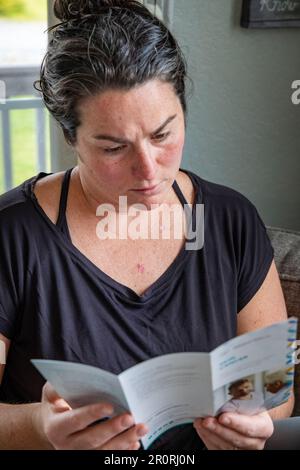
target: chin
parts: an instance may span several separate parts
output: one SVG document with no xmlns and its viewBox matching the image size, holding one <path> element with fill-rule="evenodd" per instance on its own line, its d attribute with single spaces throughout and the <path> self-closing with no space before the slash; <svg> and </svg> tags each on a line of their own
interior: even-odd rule
<svg viewBox="0 0 300 470">
<path fill-rule="evenodd" d="M 139 208 L 139 210 L 142 210 L 149 211 L 153 209 L 158 205 L 161 205 L 164 201 L 163 199 L 159 198 L 142 198 L 140 199 L 135 201 L 130 204 L 131 205 L 140 205 L 140 204 L 145 207 Z"/>
</svg>

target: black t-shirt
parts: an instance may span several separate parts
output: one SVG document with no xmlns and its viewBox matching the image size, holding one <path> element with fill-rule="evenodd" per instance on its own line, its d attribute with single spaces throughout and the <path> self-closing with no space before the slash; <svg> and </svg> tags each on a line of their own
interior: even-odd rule
<svg viewBox="0 0 300 470">
<path fill-rule="evenodd" d="M 163 274 L 140 296 L 129 288 L 114 280 L 98 268 L 73 245 L 68 234 L 65 211 L 70 171 L 66 173 L 58 223 L 53 224 L 39 205 L 32 189 L 36 180 L 47 175 L 43 172 L 0 197 L 0 332 L 12 340 L 0 392 L 0 401 L 10 403 L 22 403 L 40 401 L 44 380 L 30 363 L 31 358 L 44 358 L 79 362 L 102 368 L 117 374 L 138 363 L 152 357 L 172 352 L 195 351 L 208 352 L 237 334 L 237 314 L 251 299 L 264 281 L 273 258 L 273 251 L 265 227 L 254 206 L 241 194 L 229 188 L 206 181 L 191 172 L 185 171 L 191 179 L 196 191 L 195 204 L 204 203 L 204 247 L 198 250 L 182 250 Z M 153 444 L 153 448 L 197 450 L 203 446 L 191 424 L 168 432 Z M 173 186 L 182 202 L 183 197 L 178 186 Z"/>
</svg>

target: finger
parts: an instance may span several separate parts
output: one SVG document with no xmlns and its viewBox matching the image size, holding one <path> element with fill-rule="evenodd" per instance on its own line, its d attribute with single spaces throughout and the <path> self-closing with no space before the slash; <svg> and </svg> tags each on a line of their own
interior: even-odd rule
<svg viewBox="0 0 300 470">
<path fill-rule="evenodd" d="M 46 382 L 43 387 L 42 392 L 42 396 L 46 398 L 48 400 L 46 401 L 52 402 L 59 398 L 61 398 L 50 383 L 48 382 Z"/>
<path fill-rule="evenodd" d="M 202 428 L 209 433 L 209 438 L 212 439 L 212 435 L 218 437 L 222 442 L 222 449 L 241 449 L 258 450 L 264 448 L 265 440 L 261 439 L 256 436 L 248 437 L 232 429 L 226 427 L 222 425 L 215 419 L 208 418 L 202 422 Z"/>
<path fill-rule="evenodd" d="M 62 398 L 61 398 L 53 387 L 49 382 L 46 382 L 42 390 L 42 401 L 45 401 L 55 406 L 57 412 L 62 411 L 63 411 L 71 409 L 71 408 L 67 402 Z"/>
<path fill-rule="evenodd" d="M 227 428 L 232 429 L 241 434 L 245 436 L 257 438 L 267 439 L 273 434 L 274 428 L 273 423 L 271 418 L 267 412 L 263 412 L 259 414 L 254 416 L 241 415 L 237 413 L 224 413 L 219 416 L 218 421 L 219 423 Z"/>
<path fill-rule="evenodd" d="M 129 430 L 118 435 L 106 443 L 100 448 L 103 450 L 113 450 L 117 449 L 120 450 L 124 450 L 129 449 L 132 445 L 136 446 L 138 441 L 148 433 L 149 429 L 143 424 L 138 424 Z"/>
<path fill-rule="evenodd" d="M 101 419 L 105 418 L 109 416 L 113 413 L 113 407 L 108 403 L 102 402 L 96 404 L 88 405 L 75 409 L 71 409 L 60 415 L 56 415 L 56 425 L 62 435 L 69 436 L 86 428 L 97 421 Z"/>
<path fill-rule="evenodd" d="M 204 443 L 207 449 L 210 450 L 229 450 L 234 448 L 231 444 L 225 442 L 217 435 L 211 432 L 206 429 L 201 424 L 197 424 L 194 426 L 199 436 Z"/>
<path fill-rule="evenodd" d="M 117 449 L 124 450 L 138 441 L 140 437 L 139 432 L 140 428 L 144 429 L 144 425 L 132 426 L 135 424 L 132 416 L 127 413 L 110 419 L 102 423 L 93 426 L 71 435 L 70 438 L 70 447 L 76 449 L 111 449 L 115 450 Z M 121 436 L 116 440 L 113 439 L 117 436 Z"/>
<path fill-rule="evenodd" d="M 140 442 L 138 441 L 136 442 L 132 445 L 129 447 L 128 446 L 128 450 L 138 450 L 141 446 Z"/>
<path fill-rule="evenodd" d="M 228 442 L 215 433 L 204 427 L 203 420 L 199 421 L 198 418 L 194 424 L 194 426 L 198 434 L 204 443 L 208 450 L 231 450 L 235 447 L 232 443 Z"/>
<path fill-rule="evenodd" d="M 70 436 L 71 447 L 75 449 L 97 449 L 103 445 L 111 439 L 116 435 L 125 431 L 133 426 L 134 422 L 133 418 L 130 414 L 126 413 L 127 414 L 119 415 L 103 422 L 87 428 L 75 433 Z"/>
</svg>

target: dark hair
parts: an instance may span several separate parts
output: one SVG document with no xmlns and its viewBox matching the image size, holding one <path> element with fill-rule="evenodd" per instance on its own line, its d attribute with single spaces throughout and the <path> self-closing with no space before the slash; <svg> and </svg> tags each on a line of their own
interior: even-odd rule
<svg viewBox="0 0 300 470">
<path fill-rule="evenodd" d="M 54 13 L 61 20 L 59 24 L 49 29 L 51 36 L 47 51 L 41 66 L 40 80 L 36 81 L 34 85 L 42 94 L 45 105 L 62 127 L 66 140 L 71 144 L 76 143 L 76 129 L 80 123 L 77 107 L 80 100 L 88 96 L 92 96 L 108 89 L 123 89 L 127 90 L 156 78 L 173 85 L 174 91 L 180 100 L 185 117 L 186 115 L 185 82 L 186 74 L 186 61 L 176 40 L 166 26 L 145 7 L 136 0 L 55 0 Z"/>
<path fill-rule="evenodd" d="M 244 379 L 240 379 L 230 384 L 230 386 L 228 388 L 229 392 L 231 393 L 232 390 L 237 387 L 241 385 L 246 382 L 248 382 L 252 383 L 251 379 L 247 378 L 242 378 Z"/>
</svg>

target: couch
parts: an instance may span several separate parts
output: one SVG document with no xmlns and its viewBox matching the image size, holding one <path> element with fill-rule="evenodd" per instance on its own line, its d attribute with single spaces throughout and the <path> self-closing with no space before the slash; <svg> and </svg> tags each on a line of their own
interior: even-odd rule
<svg viewBox="0 0 300 470">
<path fill-rule="evenodd" d="M 274 250 L 275 261 L 279 274 L 289 316 L 293 316 L 297 317 L 299 321 L 298 326 L 298 339 L 300 339 L 300 232 L 272 227 L 267 227 L 267 231 Z M 295 406 L 293 412 L 293 416 L 300 416 L 300 363 L 295 368 Z M 300 348 L 300 342 L 297 348 Z M 300 358 L 299 353 L 297 358 Z"/>
</svg>

